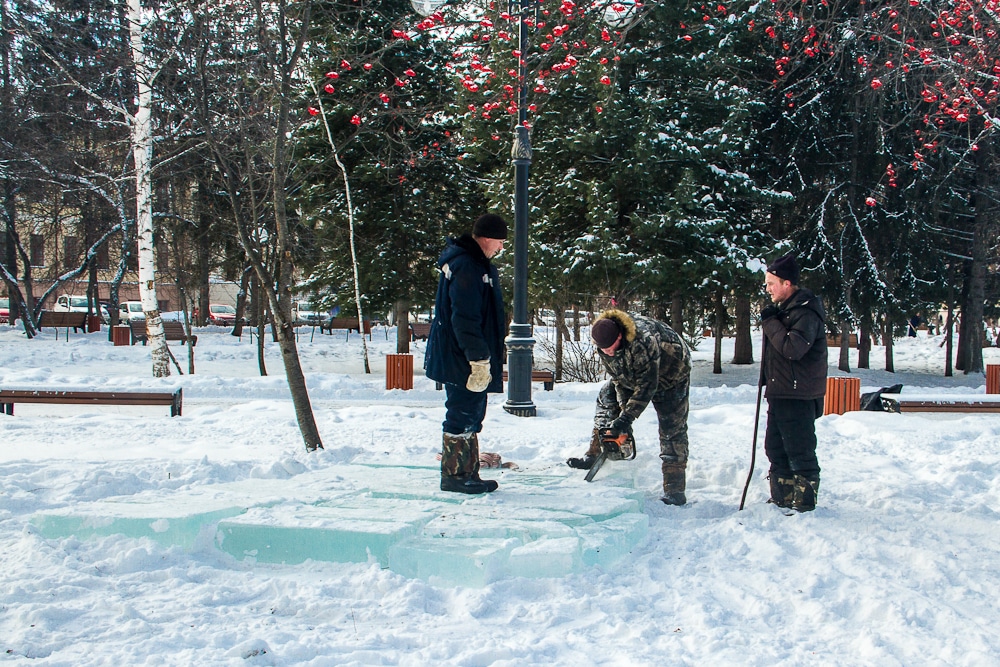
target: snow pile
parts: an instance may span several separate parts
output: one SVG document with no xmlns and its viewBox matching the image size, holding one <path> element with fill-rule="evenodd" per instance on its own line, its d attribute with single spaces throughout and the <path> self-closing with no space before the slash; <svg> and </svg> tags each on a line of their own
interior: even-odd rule
<svg viewBox="0 0 1000 667">
<path fill-rule="evenodd" d="M 212 510 L 211 497 L 239 485 L 252 503 L 292 513 L 319 480 L 333 489 L 353 490 L 361 469 L 409 469 L 405 482 L 386 480 L 386 498 L 433 492 L 444 395 L 420 375 L 412 391 L 384 390 L 384 354 L 395 352 L 395 332 L 376 329 L 372 342 L 374 375 L 364 376 L 359 338 L 302 333 L 298 341 L 325 450 L 307 455 L 301 443 L 276 347 L 268 343 L 267 377 L 259 377 L 254 343 L 211 327 L 199 331 L 195 375 L 152 379 L 147 347 L 113 347 L 103 334 L 71 334 L 69 343 L 48 332 L 29 342 L 15 329 L 0 325 L 0 387 L 184 388 L 184 417 L 169 418 L 163 408 L 16 405 L 15 417 L 0 416 L 0 591 L 0 648 L 8 661 L 54 665 L 358 665 L 389 664 L 562 665 L 637 664 L 993 665 L 1000 653 L 997 521 L 1000 508 L 1000 415 L 847 413 L 818 421 L 823 480 L 816 512 L 788 517 L 767 503 L 762 448 L 744 512 L 736 512 L 749 464 L 758 368 L 725 366 L 722 376 L 711 375 L 711 340 L 697 351 L 692 397 L 688 507 L 660 505 L 655 416 L 649 410 L 637 423 L 638 459 L 607 464 L 591 488 L 633 494 L 647 527 L 643 538 L 622 558 L 572 567 L 557 548 L 545 559 L 523 553 L 526 576 L 503 576 L 466 587 L 399 573 L 373 555 L 348 564 L 309 559 L 283 565 L 228 552 L 213 533 L 175 542 L 173 518 Z M 523 468 L 500 477 L 501 490 L 465 511 L 481 513 L 483 530 L 515 530 L 513 503 L 531 483 L 569 504 L 580 504 L 587 489 L 563 462 L 586 447 L 598 384 L 560 384 L 550 393 L 535 384 L 536 419 L 520 419 L 502 412 L 503 395 L 492 398 L 481 445 Z M 902 381 L 905 392 L 983 393 L 983 376 L 944 377 L 940 338 L 897 340 L 895 373 L 860 371 L 863 392 Z M 124 498 L 135 504 L 150 498 L 157 514 L 140 536 L 105 531 L 94 522 L 88 535 L 50 535 L 37 517 L 79 516 L 82 508 Z M 987 363 L 1000 363 L 1000 349 L 987 349 Z M 441 527 L 477 526 L 439 517 Z M 422 344 L 417 343 L 414 367 L 421 367 Z M 303 525 L 327 520 L 300 514 Z M 725 360 L 732 356 L 732 341 L 724 341 Z"/>
</svg>

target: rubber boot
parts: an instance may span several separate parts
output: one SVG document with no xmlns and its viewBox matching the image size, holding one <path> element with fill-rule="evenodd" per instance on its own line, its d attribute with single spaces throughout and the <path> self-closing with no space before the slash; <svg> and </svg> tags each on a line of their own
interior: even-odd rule
<svg viewBox="0 0 1000 667">
<path fill-rule="evenodd" d="M 670 462 L 662 462 L 663 485 L 664 495 L 660 498 L 664 504 L 681 506 L 686 504 L 686 464 Z"/>
<path fill-rule="evenodd" d="M 792 507 L 794 497 L 795 485 L 794 479 L 790 477 L 784 477 L 775 472 L 771 472 L 768 477 L 770 488 L 770 498 L 767 502 L 782 508 L 787 508 Z"/>
<path fill-rule="evenodd" d="M 441 478 L 440 487 L 442 491 L 457 492 L 471 494 L 480 494 L 488 492 L 488 485 L 484 482 L 476 479 L 469 471 L 473 469 L 469 461 L 472 453 L 472 434 L 465 434 L 459 435 L 444 433 L 441 469 Z M 474 460 L 478 466 L 478 454 Z"/>
<path fill-rule="evenodd" d="M 801 475 L 795 474 L 793 478 L 794 480 L 794 492 L 791 507 L 799 512 L 805 512 L 814 510 L 817 502 L 819 485 L 819 480 L 810 480 Z"/>
<path fill-rule="evenodd" d="M 572 468 L 588 470 L 592 467 L 597 457 L 601 453 L 602 449 L 599 431 L 596 427 L 593 429 L 592 438 L 589 447 L 584 457 L 580 458 L 574 457 L 567 459 L 566 463 Z"/>
<path fill-rule="evenodd" d="M 473 433 L 470 438 L 471 453 L 466 470 L 467 475 L 471 478 L 486 485 L 486 492 L 492 492 L 498 489 L 498 483 L 494 480 L 484 480 L 480 477 L 479 472 L 481 467 L 478 434 Z"/>
</svg>

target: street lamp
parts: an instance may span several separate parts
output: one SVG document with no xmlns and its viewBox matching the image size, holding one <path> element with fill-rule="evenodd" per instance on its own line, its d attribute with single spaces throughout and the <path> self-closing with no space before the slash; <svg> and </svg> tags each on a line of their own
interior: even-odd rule
<svg viewBox="0 0 1000 667">
<path fill-rule="evenodd" d="M 515 175 L 514 209 L 515 217 L 513 318 L 506 343 L 508 352 L 508 397 L 503 407 L 505 411 L 516 416 L 532 417 L 537 414 L 531 395 L 531 374 L 533 366 L 533 350 L 535 342 L 532 336 L 532 327 L 528 320 L 527 298 L 528 198 L 529 167 L 532 159 L 529 131 L 525 124 L 527 119 L 527 61 L 528 27 L 525 20 L 530 0 L 518 0 L 518 76 L 517 101 L 518 119 L 511 154 Z M 513 16 L 514 0 L 510 0 L 510 11 Z"/>
<path fill-rule="evenodd" d="M 518 123 L 515 129 L 511 155 L 515 180 L 514 205 L 515 220 L 514 249 L 514 283 L 513 318 L 506 344 L 508 352 L 508 397 L 503 409 L 516 416 L 535 417 L 537 411 L 531 397 L 531 376 L 535 341 L 532 337 L 532 327 L 528 320 L 527 296 L 528 210 L 528 191 L 529 169 L 532 159 L 529 131 L 526 126 L 527 114 L 527 63 L 528 25 L 525 20 L 529 11 L 538 6 L 537 0 L 509 0 L 509 14 L 518 16 L 518 69 L 517 106 Z M 631 25 L 638 17 L 641 4 L 634 0 L 611 0 L 603 12 L 604 21 L 611 27 L 621 30 Z M 448 0 L 410 0 L 415 11 L 423 16 L 430 16 L 445 4 Z"/>
</svg>

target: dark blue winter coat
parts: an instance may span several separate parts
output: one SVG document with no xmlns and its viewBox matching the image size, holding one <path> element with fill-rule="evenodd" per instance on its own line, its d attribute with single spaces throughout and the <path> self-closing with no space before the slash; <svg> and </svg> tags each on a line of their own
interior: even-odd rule
<svg viewBox="0 0 1000 667">
<path fill-rule="evenodd" d="M 465 386 L 471 371 L 469 361 L 477 361 L 489 358 L 492 378 L 487 392 L 497 393 L 502 391 L 503 345 L 506 321 L 498 273 L 471 235 L 467 234 L 457 239 L 450 239 L 437 263 L 441 272 L 436 298 L 434 319 L 431 326 L 424 364 L 427 377 L 438 382 Z"/>
</svg>

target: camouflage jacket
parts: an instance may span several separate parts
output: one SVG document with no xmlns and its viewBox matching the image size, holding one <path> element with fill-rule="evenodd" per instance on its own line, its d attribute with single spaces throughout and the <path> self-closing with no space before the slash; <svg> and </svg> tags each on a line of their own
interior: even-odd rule
<svg viewBox="0 0 1000 667">
<path fill-rule="evenodd" d="M 633 420 L 643 412 L 651 400 L 658 400 L 657 395 L 675 388 L 679 385 L 689 383 L 691 363 L 689 349 L 681 337 L 665 323 L 641 316 L 632 316 L 620 310 L 609 310 L 601 314 L 598 319 L 609 318 L 615 320 L 623 331 L 623 343 L 611 357 L 598 350 L 597 354 L 616 388 L 624 417 Z"/>
</svg>

